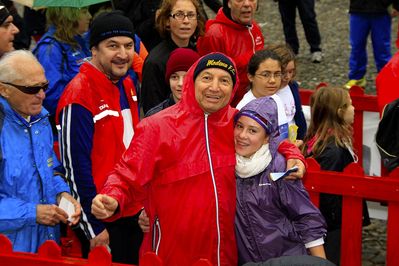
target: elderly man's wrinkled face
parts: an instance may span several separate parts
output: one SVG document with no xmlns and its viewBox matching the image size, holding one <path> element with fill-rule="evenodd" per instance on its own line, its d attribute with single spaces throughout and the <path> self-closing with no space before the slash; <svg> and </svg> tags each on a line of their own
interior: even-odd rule
<svg viewBox="0 0 399 266">
<path fill-rule="evenodd" d="M 0 93 L 6 100 L 13 110 L 17 112 L 20 115 L 25 118 L 32 115 L 37 115 L 41 113 L 43 100 L 45 96 L 43 89 L 35 94 L 27 94 L 21 91 L 13 85 L 8 85 L 0 82 Z M 16 67 L 19 73 L 23 73 L 23 78 L 11 81 L 3 81 L 12 83 L 16 85 L 25 86 L 39 86 L 45 84 L 47 81 L 42 66 L 38 62 L 31 58 L 23 57 L 15 57 L 15 61 Z"/>
<path fill-rule="evenodd" d="M 230 100 L 233 89 L 233 81 L 229 73 L 223 69 L 215 68 L 207 68 L 199 73 L 195 80 L 195 97 L 198 103 L 203 111 L 208 114 L 217 112 L 228 104 Z"/>
<path fill-rule="evenodd" d="M 257 0 L 229 0 L 228 2 L 228 6 L 231 10 L 230 14 L 231 14 L 232 19 L 238 23 L 243 25 L 247 25 L 251 24 L 253 17 L 257 7 Z"/>
<path fill-rule="evenodd" d="M 133 58 L 134 54 L 134 42 L 131 37 L 123 36 L 116 36 L 104 40 L 99 43 L 98 46 L 93 46 L 92 51 L 92 62 L 100 71 L 109 76 L 112 82 L 118 82 L 121 78 L 125 76 L 128 70 L 132 65 Z"/>
<path fill-rule="evenodd" d="M 19 33 L 19 31 L 17 27 L 13 24 L 13 17 L 9 16 L 0 27 L 0 57 L 1 57 L 6 53 L 14 50 L 13 42 L 14 40 L 14 35 Z"/>
</svg>

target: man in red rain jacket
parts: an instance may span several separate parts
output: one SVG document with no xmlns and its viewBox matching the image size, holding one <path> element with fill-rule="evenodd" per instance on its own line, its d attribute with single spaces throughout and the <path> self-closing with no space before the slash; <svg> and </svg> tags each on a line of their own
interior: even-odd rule
<svg viewBox="0 0 399 266">
<path fill-rule="evenodd" d="M 182 89 L 182 100 L 173 106 L 143 120 L 139 124 L 131 144 L 119 163 L 109 175 L 101 193 L 93 200 L 92 213 L 99 219 L 115 220 L 122 215 L 126 206 L 138 201 L 142 201 L 152 226 L 149 233 L 145 234 L 141 250 L 141 256 L 150 251 L 157 253 L 165 265 L 192 265 L 200 259 L 207 259 L 214 265 L 237 266 L 237 251 L 234 230 L 235 209 L 236 205 L 235 170 L 236 161 L 235 157 L 233 131 L 233 117 L 237 110 L 229 105 L 239 84 L 239 79 L 236 74 L 236 66 L 231 59 L 220 53 L 213 53 L 199 59 L 187 72 Z M 303 158 L 298 149 L 292 148 L 292 144 L 284 143 L 279 150 L 288 157 Z"/>
</svg>

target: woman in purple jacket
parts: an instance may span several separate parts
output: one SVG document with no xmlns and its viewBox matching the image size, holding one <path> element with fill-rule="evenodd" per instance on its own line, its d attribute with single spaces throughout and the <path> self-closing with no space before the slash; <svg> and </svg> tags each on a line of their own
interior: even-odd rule
<svg viewBox="0 0 399 266">
<path fill-rule="evenodd" d="M 276 150 L 280 143 L 278 126 L 277 103 L 270 97 L 262 97 L 252 101 L 242 108 L 235 116 L 235 126 L 234 130 L 236 157 L 237 161 L 236 170 L 237 205 L 235 223 L 235 231 L 238 249 L 238 265 L 242 265 L 248 262 L 262 262 L 272 258 L 289 255 L 303 255 L 310 254 L 325 258 L 323 245 L 326 232 L 326 223 L 321 213 L 311 202 L 301 180 L 283 180 L 283 178 L 273 181 L 270 176 L 271 173 L 284 172 L 286 168 L 285 158 Z"/>
</svg>

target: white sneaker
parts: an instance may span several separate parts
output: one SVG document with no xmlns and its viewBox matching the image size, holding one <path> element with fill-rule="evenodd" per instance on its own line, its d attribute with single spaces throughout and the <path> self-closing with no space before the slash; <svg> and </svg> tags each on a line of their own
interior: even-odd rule
<svg viewBox="0 0 399 266">
<path fill-rule="evenodd" d="M 320 63 L 322 61 L 323 55 L 320 51 L 318 51 L 313 53 L 312 52 L 312 56 L 311 61 L 314 63 Z"/>
</svg>

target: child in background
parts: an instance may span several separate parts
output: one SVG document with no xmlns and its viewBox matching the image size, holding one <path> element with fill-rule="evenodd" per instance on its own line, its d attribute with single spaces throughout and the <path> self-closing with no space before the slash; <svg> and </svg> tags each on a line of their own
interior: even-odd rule
<svg viewBox="0 0 399 266">
<path fill-rule="evenodd" d="M 172 92 L 167 99 L 151 109 L 145 114 L 144 118 L 145 118 L 154 114 L 177 103 L 181 100 L 181 92 L 184 78 L 189 68 L 200 58 L 198 54 L 194 51 L 190 49 L 184 48 L 178 48 L 172 52 L 168 61 L 166 69 L 165 81 L 169 85 Z"/>
<path fill-rule="evenodd" d="M 313 94 L 310 101 L 311 111 L 311 121 L 301 149 L 305 157 L 313 157 L 320 165 L 322 170 L 343 172 L 344 168 L 353 162 L 357 163 L 357 157 L 353 150 L 353 133 L 351 125 L 354 121 L 354 108 L 348 90 L 338 86 L 330 86 L 320 88 Z M 341 233 L 342 211 L 342 196 L 322 193 L 320 195 L 320 210 L 326 220 L 328 227 L 328 233 L 325 242 L 325 248 L 327 259 L 340 266 Z M 364 200 L 363 207 L 363 226 L 370 224 L 366 202 Z"/>
<path fill-rule="evenodd" d="M 299 146 L 302 144 L 302 141 L 305 136 L 307 128 L 305 117 L 302 110 L 302 106 L 299 91 L 299 87 L 298 83 L 293 80 L 297 73 L 296 68 L 295 55 L 291 47 L 287 44 L 278 44 L 276 45 L 270 45 L 266 47 L 266 50 L 270 50 L 275 52 L 281 59 L 283 72 L 282 71 L 283 76 L 280 89 L 276 93 L 280 98 L 282 102 L 290 129 L 289 131 L 292 132 L 293 131 L 293 127 L 297 126 L 297 140 L 296 145 Z"/>
<path fill-rule="evenodd" d="M 288 138 L 288 125 L 286 116 L 280 98 L 275 94 L 280 89 L 282 77 L 282 64 L 280 58 L 275 52 L 266 50 L 258 50 L 251 58 L 247 67 L 247 75 L 249 82 L 249 91 L 245 94 L 243 98 L 236 107 L 239 110 L 245 106 L 248 103 L 255 99 L 266 96 L 272 96 L 276 102 L 278 107 L 278 115 L 280 135 L 280 139 L 281 141 Z"/>
<path fill-rule="evenodd" d="M 287 180 L 279 179 L 275 181 L 270 178 L 270 173 L 286 171 L 285 159 L 277 150 L 280 142 L 277 112 L 277 105 L 274 99 L 270 97 L 263 97 L 254 100 L 247 104 L 234 117 L 235 126 L 234 131 L 236 158 L 237 159 L 236 174 L 237 202 L 235 224 L 235 229 L 238 251 L 238 265 L 242 265 L 248 262 L 262 262 L 272 258 L 290 255 L 307 255 L 309 251 L 312 255 L 325 258 L 323 245 L 326 232 L 326 225 L 323 217 L 319 210 L 312 204 L 301 180 Z"/>
</svg>

